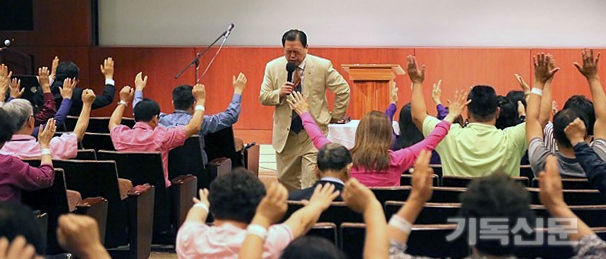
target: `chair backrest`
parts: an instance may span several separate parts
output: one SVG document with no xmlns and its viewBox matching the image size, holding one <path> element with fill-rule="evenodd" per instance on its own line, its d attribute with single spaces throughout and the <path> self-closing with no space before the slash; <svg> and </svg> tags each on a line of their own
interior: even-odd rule
<svg viewBox="0 0 606 259">
<path fill-rule="evenodd" d="M 80 192 L 83 198 L 94 197 L 104 197 L 108 202 L 106 233 L 105 246 L 112 247 L 128 243 L 127 221 L 128 217 L 127 204 L 121 199 L 118 181 L 118 175 L 115 161 L 71 160 L 54 160 L 53 163 L 56 167 L 64 168 L 67 188 Z"/>
<path fill-rule="evenodd" d="M 606 196 L 597 190 L 576 190 L 564 189 L 563 192 L 564 199 L 566 203 L 570 206 L 575 205 L 606 205 Z M 528 188 L 531 195 L 532 200 L 532 204 L 541 204 L 539 192 L 539 188 Z"/>
<path fill-rule="evenodd" d="M 468 246 L 464 238 L 460 238 L 456 239 L 452 242 L 447 242 L 446 237 L 456 230 L 456 225 L 415 225 L 412 229 L 410 236 L 408 240 L 406 253 L 413 255 L 421 255 L 436 258 L 463 258 L 469 254 Z M 342 223 L 340 229 L 340 247 L 351 259 L 358 258 L 362 258 L 366 228 L 365 230 L 365 224 L 357 223 Z"/>
<path fill-rule="evenodd" d="M 520 165 L 520 176 L 522 177 L 526 177 L 529 179 L 533 179 L 535 176 L 530 165 Z"/>
<path fill-rule="evenodd" d="M 441 164 L 430 164 L 430 167 L 433 169 L 434 173 L 435 174 L 439 176 L 437 177 L 441 178 L 443 175 L 442 168 Z"/>
<path fill-rule="evenodd" d="M 589 183 L 586 179 L 578 178 L 562 178 L 562 185 L 563 189 L 570 189 L 587 190 L 591 190 L 595 189 L 590 182 Z M 538 188 L 539 186 L 539 180 L 538 178 L 534 178 L 533 180 L 532 178 L 532 187 Z"/>
<path fill-rule="evenodd" d="M 82 144 L 83 148 L 88 149 L 92 149 L 97 151 L 102 150 L 115 150 L 111 137 L 109 133 L 96 133 L 86 132 L 82 140 Z"/>
<path fill-rule="evenodd" d="M 198 181 L 198 188 L 209 188 L 210 180 L 209 176 L 206 172 L 205 167 L 206 166 L 203 162 L 200 139 L 200 135 L 194 135 L 186 140 L 183 146 L 172 149 L 169 153 L 168 165 L 169 171 L 169 179 L 172 179 L 181 175 L 193 175 L 197 177 Z"/>
<path fill-rule="evenodd" d="M 110 117 L 91 117 L 89 120 L 89 124 L 86 132 L 97 133 L 109 133 L 109 123 Z M 73 131 L 78 120 L 78 116 L 67 116 L 66 120 L 64 124 L 65 131 Z M 133 118 L 122 118 L 121 124 L 128 126 L 132 128 L 134 126 L 135 122 Z"/>
<path fill-rule="evenodd" d="M 77 155 L 75 159 L 80 160 L 97 160 L 96 153 L 94 149 L 79 149 Z"/>
<path fill-rule="evenodd" d="M 236 153 L 234 135 L 232 126 L 213 133 L 208 134 L 204 136 L 205 146 L 205 150 L 208 157 L 208 161 L 212 161 L 214 159 L 224 157 L 232 159 L 232 166 L 233 168 L 241 166 L 244 166 L 242 159 L 242 155 L 240 153 Z"/>
<path fill-rule="evenodd" d="M 318 222 L 328 222 L 336 224 L 337 226 L 344 222 L 363 222 L 363 218 L 362 215 L 350 209 L 346 206 L 344 202 L 333 202 L 320 216 Z M 287 219 L 295 212 L 305 206 L 301 201 L 288 201 L 288 208 L 283 218 L 283 221 Z"/>
<path fill-rule="evenodd" d="M 606 205 L 574 205 L 569 207 L 577 217 L 587 224 L 590 227 L 603 227 L 606 217 Z M 534 210 L 538 218 L 546 219 L 551 218 L 551 215 L 543 205 L 532 205 L 533 212 Z"/>
<path fill-rule="evenodd" d="M 22 196 L 22 203 L 27 205 L 33 209 L 47 214 L 47 232 L 43 234 L 47 236 L 47 248 L 46 250 L 48 254 L 54 254 L 64 252 L 57 243 L 56 229 L 58 225 L 58 217 L 64 214 L 70 213 L 69 208 L 66 191 L 66 184 L 64 170 L 59 168 L 55 168 L 55 175 L 53 184 L 51 187 L 35 191 L 23 191 Z"/>
<path fill-rule="evenodd" d="M 131 180 L 134 185 L 138 185 L 149 184 L 155 186 L 154 215 L 154 232 L 165 232 L 171 230 L 172 214 L 170 194 L 165 182 L 163 166 L 160 152 L 125 152 L 101 150 L 97 154 L 98 159 L 103 160 L 114 160 L 118 169 L 119 177 Z"/>
<path fill-rule="evenodd" d="M 309 236 L 316 236 L 324 238 L 329 240 L 335 244 L 336 245 L 338 245 L 337 229 L 337 225 L 333 223 L 327 222 L 319 222 L 314 225 L 306 235 Z"/>
<path fill-rule="evenodd" d="M 397 187 L 374 187 L 370 188 L 373 192 L 378 200 L 384 205 L 388 201 L 406 201 L 410 193 L 411 187 L 409 186 L 399 186 Z M 433 187 L 433 193 L 430 202 L 447 203 L 458 203 L 460 194 L 464 193 L 466 188 L 442 187 Z"/>
<path fill-rule="evenodd" d="M 412 181 L 412 174 L 405 173 L 401 175 L 400 181 L 400 185 L 403 186 L 410 186 Z M 440 186 L 440 179 L 438 175 L 437 174 L 433 174 L 432 177 L 432 185 L 435 186 Z"/>
<path fill-rule="evenodd" d="M 442 186 L 447 187 L 462 187 L 466 188 L 471 182 L 472 180 L 476 178 L 476 177 L 452 176 L 443 176 L 442 179 Z M 515 181 L 520 183 L 521 184 L 525 187 L 529 187 L 529 178 L 525 177 L 512 177 Z"/>
<path fill-rule="evenodd" d="M 459 203 L 426 203 L 423 208 L 421 212 L 414 223 L 417 224 L 449 224 L 448 219 L 451 218 L 455 218 L 458 214 L 461 204 Z M 384 206 L 385 216 L 386 214 L 387 219 L 390 219 L 392 215 L 396 214 L 405 203 L 406 202 L 391 201 L 387 201 Z"/>
</svg>

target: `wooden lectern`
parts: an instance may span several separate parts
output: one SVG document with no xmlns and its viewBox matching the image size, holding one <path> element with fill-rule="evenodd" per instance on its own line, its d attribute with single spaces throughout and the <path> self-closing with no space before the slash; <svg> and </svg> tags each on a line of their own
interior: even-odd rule
<svg viewBox="0 0 606 259">
<path fill-rule="evenodd" d="M 349 73 L 349 79 L 353 81 L 355 85 L 352 88 L 351 94 L 352 98 L 350 103 L 353 103 L 353 114 L 352 119 L 360 119 L 366 112 L 373 110 L 384 111 L 389 104 L 390 89 L 389 88 L 390 83 L 393 82 L 397 75 L 404 75 L 405 73 L 401 66 L 397 64 L 345 64 L 341 66 Z"/>
</svg>

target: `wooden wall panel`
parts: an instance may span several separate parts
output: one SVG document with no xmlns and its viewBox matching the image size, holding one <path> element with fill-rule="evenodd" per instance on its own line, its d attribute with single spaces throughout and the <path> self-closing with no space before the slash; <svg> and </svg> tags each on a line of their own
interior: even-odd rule
<svg viewBox="0 0 606 259">
<path fill-rule="evenodd" d="M 13 49 L 30 55 L 33 57 L 34 68 L 34 72 L 37 73 L 37 68 L 44 66 L 47 66 L 50 70 L 52 63 L 52 61 L 55 56 L 59 57 L 61 61 L 70 61 L 75 63 L 80 69 L 80 81 L 78 87 L 87 87 L 89 84 L 89 71 L 88 67 L 89 63 L 88 47 L 19 47 Z"/>
<path fill-rule="evenodd" d="M 117 91 L 116 92 L 115 103 L 119 102 L 119 92 L 122 87 L 126 85 L 134 87 L 134 78 L 138 72 L 143 72 L 143 74 L 148 76 L 148 84 L 144 92 L 144 96 L 156 100 L 160 105 L 163 112 L 172 112 L 171 95 L 173 87 L 183 84 L 192 83 L 194 76 L 193 70 L 187 72 L 177 80 L 173 78 L 181 68 L 181 66 L 190 62 L 194 54 L 194 48 L 189 47 L 179 48 L 150 48 L 121 47 L 117 48 L 90 48 L 90 79 L 94 87 L 95 93 L 100 94 L 103 88 L 104 77 L 100 71 L 100 66 L 105 58 L 112 57 L 115 61 L 115 73 L 114 78 L 116 82 Z M 93 111 L 93 116 L 110 116 L 116 106 L 115 104 L 104 108 Z M 131 104 L 125 112 L 125 116 L 132 117 L 132 113 Z"/>
<path fill-rule="evenodd" d="M 91 9 L 91 1 L 87 0 L 63 0 L 59 1 L 37 0 L 33 0 L 34 31 L 0 31 L 0 39 L 14 39 L 13 46 L 33 46 L 46 47 L 55 46 L 59 47 L 70 46 L 89 46 L 92 40 Z"/>
</svg>

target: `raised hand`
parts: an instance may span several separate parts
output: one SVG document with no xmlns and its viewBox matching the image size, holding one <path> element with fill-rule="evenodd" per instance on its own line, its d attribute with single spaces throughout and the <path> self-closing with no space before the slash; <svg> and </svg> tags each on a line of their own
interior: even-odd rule
<svg viewBox="0 0 606 259">
<path fill-rule="evenodd" d="M 0 259 L 25 259 L 40 258 L 42 257 L 36 256 L 36 252 L 35 248 L 32 244 L 28 244 L 27 241 L 23 236 L 20 235 L 16 237 L 9 243 L 8 239 L 4 236 L 0 238 Z"/>
<path fill-rule="evenodd" d="M 553 99 L 551 108 L 552 112 L 552 115 L 554 115 L 559 111 L 557 102 L 554 100 Z"/>
<path fill-rule="evenodd" d="M 124 102 L 128 102 L 132 100 L 134 95 L 134 91 L 132 87 L 128 86 L 124 86 L 120 92 L 120 100 Z"/>
<path fill-rule="evenodd" d="M 599 78 L 598 71 L 598 64 L 600 56 L 600 54 L 598 51 L 597 57 L 594 58 L 594 54 L 593 50 L 592 50 L 587 51 L 586 49 L 582 51 L 583 66 L 580 65 L 576 62 L 574 62 L 575 67 L 577 68 L 580 73 L 588 79 L 593 78 Z"/>
<path fill-rule="evenodd" d="M 288 207 L 287 202 L 288 196 L 288 192 L 285 187 L 280 184 L 281 183 L 273 182 L 269 187 L 265 196 L 261 201 L 256 209 L 255 220 L 263 220 L 265 224 L 270 225 L 278 222 L 284 215 Z"/>
<path fill-rule="evenodd" d="M 195 197 L 193 197 L 193 200 L 194 204 L 202 203 L 203 204 L 207 206 L 207 209 L 210 205 L 210 201 L 209 203 L 208 196 L 209 192 L 208 189 L 204 188 L 199 190 L 199 199 Z"/>
<path fill-rule="evenodd" d="M 397 104 L 398 100 L 399 100 L 398 93 L 398 88 L 394 80 L 390 84 L 390 102 L 396 104 Z"/>
<path fill-rule="evenodd" d="M 562 190 L 562 182 L 558 166 L 557 158 L 553 155 L 549 155 L 546 160 L 545 171 L 539 173 L 539 181 L 540 199 L 542 204 L 548 208 L 553 208 L 557 206 L 566 206 L 566 203 L 564 202 Z"/>
<path fill-rule="evenodd" d="M 66 78 L 64 81 L 63 86 L 60 88 L 59 89 L 61 95 L 63 99 L 71 99 L 73 94 L 73 90 L 76 86 L 78 82 L 78 80 L 69 78 Z"/>
<path fill-rule="evenodd" d="M 196 100 L 196 104 L 199 105 L 204 105 L 205 103 L 206 94 L 205 87 L 203 84 L 196 84 L 193 88 L 192 93 L 193 95 Z"/>
<path fill-rule="evenodd" d="M 335 191 L 334 185 L 329 183 L 324 184 L 316 186 L 313 194 L 306 206 L 318 206 L 322 211 L 328 208 L 333 200 L 339 195 L 339 191 Z"/>
<path fill-rule="evenodd" d="M 6 65 L 2 64 L 0 66 L 0 88 L 1 100 L 4 100 L 5 93 L 8 91 L 12 74 L 12 70 L 11 72 L 8 71 L 8 67 Z"/>
<path fill-rule="evenodd" d="M 25 88 L 21 89 L 20 84 L 21 83 L 20 79 L 14 78 L 11 80 L 11 84 L 9 85 L 10 91 L 10 96 L 15 99 L 20 98 L 24 92 Z"/>
<path fill-rule="evenodd" d="M 433 182 L 432 178 L 433 174 L 433 169 L 429 165 L 431 157 L 431 152 L 426 150 L 422 150 L 417 159 L 414 165 L 414 170 L 412 174 L 412 183 L 411 198 L 413 198 L 423 202 L 427 202 L 431 198 L 433 190 Z"/>
<path fill-rule="evenodd" d="M 109 256 L 101 243 L 97 222 L 92 217 L 73 214 L 67 214 L 59 217 L 58 221 L 57 236 L 58 242 L 62 248 L 72 253 L 80 258 L 109 258 Z"/>
<path fill-rule="evenodd" d="M 56 124 L 55 120 L 51 118 L 51 120 L 50 118 L 46 124 L 47 125 L 40 125 L 39 135 L 38 136 L 38 141 L 40 145 L 41 148 L 49 148 L 50 146 L 50 142 L 53 137 L 55 132 L 56 132 Z"/>
<path fill-rule="evenodd" d="M 143 91 L 146 86 L 148 78 L 148 76 L 143 77 L 142 74 L 142 72 L 140 72 L 136 75 L 135 80 L 135 87 L 137 91 Z"/>
<path fill-rule="evenodd" d="M 55 56 L 52 62 L 50 77 L 54 80 L 56 79 L 56 72 L 60 61 L 58 57 L 59 56 Z"/>
<path fill-rule="evenodd" d="M 49 78 L 50 72 L 47 67 L 42 67 L 38 69 L 38 80 L 42 89 L 43 93 L 49 93 L 51 92 L 50 87 L 50 80 Z"/>
<path fill-rule="evenodd" d="M 299 92 L 294 92 L 291 94 L 291 98 L 287 99 L 287 101 L 290 107 L 299 115 L 306 112 L 309 112 L 309 105 L 306 98 L 304 98 L 302 94 Z"/>
<path fill-rule="evenodd" d="M 584 123 L 580 118 L 576 118 L 573 122 L 569 123 L 569 125 L 564 130 L 567 137 L 570 141 L 572 145 L 573 146 L 580 142 L 584 141 L 587 134 L 586 127 Z"/>
<path fill-rule="evenodd" d="M 111 57 L 107 57 L 109 58 L 105 59 L 103 64 L 101 65 L 100 66 L 100 70 L 103 75 L 104 73 L 105 78 L 108 79 L 113 79 L 114 71 L 114 62 L 112 58 Z"/>
<path fill-rule="evenodd" d="M 96 97 L 93 91 L 93 90 L 88 89 L 84 89 L 82 95 L 82 100 L 85 105 L 92 105 Z"/>
<path fill-rule="evenodd" d="M 346 184 L 343 192 L 342 197 L 348 207 L 355 211 L 359 213 L 363 213 L 368 210 L 374 208 L 371 206 L 373 202 L 378 202 L 375 196 L 370 189 L 362 184 L 355 178 L 351 178 Z"/>
<path fill-rule="evenodd" d="M 234 89 L 234 93 L 238 94 L 242 94 L 245 88 L 247 83 L 247 79 L 245 75 L 243 73 L 239 73 L 238 77 L 236 79 L 236 76 L 234 75 L 232 80 Z"/>
<path fill-rule="evenodd" d="M 467 100 L 467 92 L 465 91 L 461 91 L 457 90 L 455 93 L 455 96 L 452 102 L 450 102 L 449 107 L 449 111 L 448 115 L 443 119 L 448 122 L 452 123 L 461 115 L 465 108 L 470 102 L 471 104 L 471 100 Z"/>
<path fill-rule="evenodd" d="M 518 100 L 517 102 L 517 106 L 518 116 L 525 116 L 526 114 L 525 106 L 523 105 L 522 101 Z"/>
<path fill-rule="evenodd" d="M 435 105 L 437 105 L 441 104 L 441 87 L 440 89 L 441 82 L 442 80 L 440 79 L 437 84 L 433 84 L 432 95 L 432 99 Z"/>
<path fill-rule="evenodd" d="M 407 58 L 407 71 L 410 78 L 413 83 L 423 83 L 425 76 L 425 65 L 423 65 L 421 69 L 419 69 L 416 61 L 416 57 L 411 55 L 410 54 Z"/>
<path fill-rule="evenodd" d="M 514 75 L 518 82 L 521 88 L 524 93 L 528 93 L 530 92 L 530 88 L 529 86 L 520 75 L 516 74 L 514 74 Z"/>
<path fill-rule="evenodd" d="M 533 57 L 533 62 L 535 74 L 535 79 L 538 83 L 543 84 L 551 81 L 554 77 L 555 73 L 559 71 L 559 67 L 555 67 L 555 61 L 551 54 L 540 53 Z"/>
</svg>

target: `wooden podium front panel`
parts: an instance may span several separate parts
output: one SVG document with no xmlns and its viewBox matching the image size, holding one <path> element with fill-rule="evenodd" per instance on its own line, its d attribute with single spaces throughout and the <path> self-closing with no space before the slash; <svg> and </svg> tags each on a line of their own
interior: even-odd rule
<svg viewBox="0 0 606 259">
<path fill-rule="evenodd" d="M 353 105 L 353 112 L 352 119 L 359 120 L 368 112 L 374 110 L 384 112 L 389 104 L 389 81 L 354 81 L 355 85 L 351 87 L 351 102 Z"/>
</svg>

